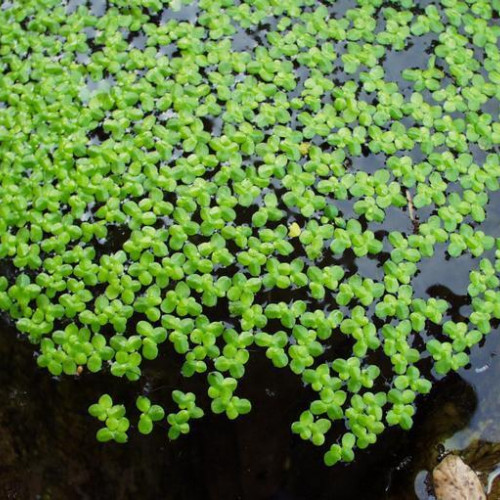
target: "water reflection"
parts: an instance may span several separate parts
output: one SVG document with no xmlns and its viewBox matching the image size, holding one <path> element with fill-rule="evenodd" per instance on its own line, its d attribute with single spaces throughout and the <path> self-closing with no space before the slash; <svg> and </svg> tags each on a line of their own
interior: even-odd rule
<svg viewBox="0 0 500 500">
<path fill-rule="evenodd" d="M 428 400 L 419 409 L 420 420 L 411 432 L 410 445 L 408 453 L 411 458 L 402 469 L 394 472 L 389 498 L 396 500 L 409 499 L 430 500 L 434 499 L 431 488 L 430 473 L 442 457 L 449 453 L 457 453 L 477 473 L 488 494 L 489 499 L 497 500 L 500 496 L 499 466 L 500 462 L 500 424 L 498 417 L 500 410 L 500 388 L 497 382 L 500 375 L 500 364 L 497 357 L 500 347 L 497 331 L 492 331 L 483 346 L 474 348 L 471 357 L 471 366 L 457 374 L 448 376 L 436 384 Z"/>
<path fill-rule="evenodd" d="M 500 440 L 500 429 L 496 421 L 500 404 L 497 381 L 500 371 L 497 355 L 499 346 L 497 332 L 491 333 L 483 346 L 473 350 L 471 368 L 438 381 L 432 392 L 420 405 L 414 429 L 409 434 L 393 428 L 382 436 L 377 446 L 358 454 L 355 463 L 328 469 L 323 466 L 322 451 L 290 434 L 290 424 L 309 403 L 310 395 L 292 373 L 273 369 L 260 351 L 253 354 L 242 387 L 242 394 L 255 402 L 252 414 L 233 423 L 212 414 L 195 425 L 191 434 L 174 443 L 168 443 L 165 428 L 157 428 L 152 436 L 143 437 L 132 431 L 130 443 L 124 446 L 97 443 L 92 436 L 97 424 L 87 415 L 86 408 L 107 390 L 132 409 L 140 386 L 102 374 L 56 380 L 35 366 L 32 345 L 18 339 L 5 319 L 0 328 L 0 498 L 156 499 L 206 499 L 223 500 L 320 499 L 361 500 L 430 498 L 427 470 L 432 470 L 443 452 L 458 450 L 482 471 L 486 482 L 497 474 L 497 444 Z M 466 288 L 469 272 L 477 263 L 466 256 L 450 262 L 442 245 L 435 259 L 427 261 L 413 283 L 416 296 L 445 297 L 452 305 L 452 319 L 467 314 Z M 154 400 L 169 406 L 171 389 L 181 386 L 197 392 L 202 398 L 206 388 L 203 381 L 181 381 L 180 371 L 181 359 L 172 351 L 168 351 L 145 368 L 146 385 L 154 390 Z M 357 259 L 352 252 L 347 252 L 343 263 L 349 272 L 380 279 L 380 262 L 368 257 Z M 98 255 L 118 250 L 129 235 L 129 229 L 110 225 L 106 244 L 95 243 Z M 246 50 L 265 42 L 266 23 L 253 33 L 240 30 L 235 50 Z M 384 62 L 390 79 L 398 80 L 409 53 L 390 52 Z M 413 231 L 407 212 L 389 208 L 386 225 L 407 233 Z M 497 195 L 488 205 L 489 217 L 482 227 L 490 234 L 499 235 L 500 199 Z M 367 155 L 356 159 L 351 166 L 353 170 L 372 172 L 384 164 L 384 155 Z M 197 16 L 197 7 L 187 6 L 176 12 L 166 10 L 157 18 L 162 24 L 171 18 L 190 22 Z M 424 67 L 427 58 L 426 47 L 433 41 L 420 38 L 422 44 L 411 47 L 410 57 L 416 66 Z M 109 77 L 98 83 L 90 81 L 81 98 L 86 101 L 93 91 L 110 89 L 115 82 Z M 204 120 L 205 129 L 214 135 L 221 135 L 223 122 Z M 353 216 L 352 199 L 335 203 L 346 217 Z M 356 2 L 336 2 L 331 14 L 339 16 Z M 107 2 L 95 0 L 90 3 L 93 14 L 102 15 Z M 93 139 L 97 145 L 109 138 L 102 128 L 96 128 Z M 129 39 L 135 47 L 142 48 L 146 40 L 142 35 Z M 309 71 L 298 74 L 300 83 L 295 93 L 300 94 Z M 179 55 L 178 48 L 172 45 L 161 50 L 170 56 Z M 306 220 L 291 211 L 289 221 L 298 220 L 303 227 Z M 0 262 L 1 274 L 9 276 L 8 262 Z M 68 4 L 69 11 L 82 1 L 72 0 Z M 400 90 L 407 96 L 411 88 L 409 83 Z M 321 264 L 334 263 L 330 253 Z M 418 214 L 424 222 L 428 215 L 422 209 Z M 247 220 L 250 214 L 242 212 L 240 216 Z M 416 152 L 413 161 L 423 160 Z"/>
<path fill-rule="evenodd" d="M 192 433 L 175 443 L 168 443 L 165 429 L 157 429 L 153 435 L 144 437 L 131 432 L 131 442 L 124 446 L 97 443 L 90 434 L 95 426 L 84 410 L 102 391 L 111 391 L 132 408 L 138 387 L 110 377 L 84 375 L 80 378 L 55 380 L 44 371 L 35 368 L 30 345 L 16 338 L 4 319 L 0 341 L 0 478 L 0 498 L 31 498 L 50 493 L 51 498 L 186 499 L 340 499 L 430 499 L 427 471 L 431 471 L 443 453 L 458 450 L 472 466 L 483 472 L 482 480 L 486 485 L 490 471 L 495 476 L 500 455 L 500 428 L 495 417 L 500 410 L 498 379 L 500 368 L 496 354 L 499 347 L 498 337 L 493 331 L 482 348 L 475 349 L 472 355 L 472 367 L 459 374 L 450 375 L 436 383 L 431 394 L 420 404 L 415 425 L 411 432 L 392 430 L 383 435 L 378 445 L 359 454 L 355 463 L 329 469 L 322 466 L 322 451 L 290 435 L 289 424 L 308 400 L 297 378 L 287 372 L 271 369 L 265 357 L 255 352 L 241 391 L 254 401 L 254 411 L 247 417 L 231 422 L 222 417 L 211 415 L 195 425 Z M 147 375 L 156 400 L 167 403 L 170 390 L 179 384 L 179 361 L 168 352 L 158 366 L 149 367 Z M 165 370 L 165 357 L 169 359 L 169 369 Z"/>
</svg>

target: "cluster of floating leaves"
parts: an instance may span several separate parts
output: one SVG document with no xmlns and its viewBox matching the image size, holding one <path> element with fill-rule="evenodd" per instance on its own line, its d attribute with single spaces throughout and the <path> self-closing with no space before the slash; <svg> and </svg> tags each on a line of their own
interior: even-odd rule
<svg viewBox="0 0 500 500">
<path fill-rule="evenodd" d="M 206 377 L 212 411 L 233 419 L 252 410 L 250 401 L 236 394 L 251 354 L 260 347 L 276 369 L 291 369 L 317 396 L 292 425 L 292 431 L 315 445 L 328 444 L 324 462 L 352 461 L 355 450 L 369 447 L 388 426 L 412 427 L 416 396 L 430 391 L 432 377 L 468 365 L 468 351 L 492 330 L 500 316 L 500 241 L 481 230 L 491 192 L 498 190 L 500 177 L 498 103 L 500 95 L 499 0 L 384 1 L 246 0 L 115 0 L 101 1 L 15 0 L 3 3 L 0 14 L 0 307 L 38 348 L 38 364 L 56 376 L 105 371 L 137 382 L 143 366 L 169 344 L 182 356 L 184 377 Z M 479 261 L 470 276 L 471 311 L 463 321 L 452 321 L 446 299 L 415 296 L 411 281 L 440 250 L 454 258 L 469 254 Z M 150 433 L 155 422 L 166 421 L 171 440 L 189 431 L 190 421 L 204 415 L 193 394 L 175 390 L 172 395 L 179 411 L 167 414 L 144 395 L 137 399 L 139 432 Z M 125 409 L 105 394 L 89 411 L 106 425 L 97 434 L 99 440 L 125 442 L 130 424 Z M 389 227 L 390 214 L 399 212 L 414 223 L 408 233 Z M 373 262 L 383 277 L 361 272 L 349 262 Z M 393 65 L 399 53 L 405 58 L 403 70 Z"/>
</svg>

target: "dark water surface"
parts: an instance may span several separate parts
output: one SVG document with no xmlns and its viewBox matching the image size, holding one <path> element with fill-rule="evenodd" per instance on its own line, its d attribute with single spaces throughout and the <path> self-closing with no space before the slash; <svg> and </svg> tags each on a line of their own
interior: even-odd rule
<svg viewBox="0 0 500 500">
<path fill-rule="evenodd" d="M 194 423 L 191 433 L 174 442 L 168 442 L 166 427 L 159 425 L 149 437 L 130 431 L 130 442 L 124 445 L 98 443 L 93 436 L 99 425 L 87 412 L 87 407 L 104 392 L 109 392 L 132 409 L 141 386 L 108 375 L 83 373 L 80 377 L 55 379 L 45 370 L 37 368 L 32 347 L 26 340 L 19 338 L 6 317 L 1 318 L 0 352 L 0 499 L 81 499 L 276 500 L 334 499 L 338 500 L 429 499 L 425 473 L 436 456 L 443 451 L 442 442 L 451 450 L 466 446 L 472 432 L 489 441 L 500 442 L 497 426 L 483 426 L 489 420 L 495 420 L 500 410 L 500 338 L 494 330 L 482 345 L 473 349 L 470 367 L 436 382 L 430 395 L 420 401 L 414 428 L 409 432 L 389 428 L 375 445 L 357 454 L 355 463 L 326 468 L 322 461 L 323 451 L 291 434 L 290 425 L 308 403 L 310 395 L 301 386 L 300 380 L 289 371 L 274 369 L 260 350 L 253 352 L 241 389 L 241 395 L 253 401 L 252 413 L 233 422 L 208 412 L 205 418 Z M 460 263 L 447 261 L 443 253 L 426 261 L 414 283 L 417 295 L 443 297 L 451 302 L 453 316 L 467 313 L 466 281 L 472 263 L 468 257 L 461 257 Z M 168 405 L 171 391 L 178 387 L 195 391 L 206 408 L 204 380 L 184 380 L 180 374 L 181 358 L 169 347 L 158 359 L 146 365 L 144 372 L 152 400 Z M 500 196 L 494 195 L 489 204 L 489 227 L 500 228 Z M 360 267 L 367 266 L 366 259 L 357 259 Z"/>
<path fill-rule="evenodd" d="M 390 429 L 381 436 L 379 443 L 358 454 L 354 463 L 326 469 L 322 462 L 322 451 L 290 433 L 290 424 L 299 414 L 308 400 L 298 378 L 288 371 L 273 369 L 260 351 L 253 353 L 247 375 L 242 382 L 242 395 L 253 400 L 253 411 L 233 422 L 210 413 L 192 426 L 192 432 L 175 442 L 168 442 L 166 427 L 158 426 L 150 437 L 130 432 L 130 442 L 124 445 L 98 443 L 93 436 L 98 424 L 85 409 L 105 391 L 109 391 L 132 408 L 139 389 L 137 385 L 110 376 L 83 374 L 77 378 L 64 377 L 58 380 L 36 366 L 31 345 L 18 337 L 4 318 L 0 340 L 0 498 L 11 499 L 140 499 L 219 500 L 400 499 L 431 498 L 425 492 L 425 483 L 419 487 L 425 496 L 414 494 L 414 478 L 440 450 L 439 443 L 452 434 L 481 428 L 482 421 L 497 417 L 499 408 L 500 337 L 492 331 L 484 346 L 473 351 L 471 367 L 436 382 L 430 395 L 421 401 L 414 428 L 409 432 Z M 156 401 L 168 401 L 171 390 L 178 387 L 180 362 L 171 351 L 146 370 L 146 378 L 154 388 L 151 397 Z M 451 290 L 455 290 L 455 274 L 434 275 Z M 484 439 L 500 441 L 500 434 L 494 431 Z M 201 394 L 206 390 L 202 381 L 196 393 Z"/>
<path fill-rule="evenodd" d="M 469 367 L 436 382 L 430 395 L 421 399 L 414 428 L 409 432 L 390 428 L 381 435 L 377 444 L 357 453 L 355 463 L 328 468 L 323 465 L 323 449 L 319 449 L 291 434 L 290 425 L 309 403 L 310 397 L 298 377 L 289 371 L 274 369 L 261 350 L 253 351 L 239 395 L 250 399 L 254 405 L 251 413 L 232 422 L 210 413 L 192 425 L 191 433 L 174 442 L 168 442 L 166 426 L 158 425 L 150 436 L 143 436 L 132 430 L 128 444 L 98 443 L 93 436 L 99 425 L 87 412 L 87 407 L 106 391 L 131 410 L 142 389 L 140 385 L 100 373 L 55 379 L 45 370 L 37 368 L 32 345 L 18 337 L 7 317 L 1 317 L 0 325 L 0 499 L 79 499 L 272 500 L 329 500 L 428 499 L 426 471 L 430 469 L 436 456 L 446 450 L 465 448 L 472 433 L 490 442 L 500 442 L 500 435 L 495 425 L 485 426 L 485 422 L 496 418 L 500 409 L 500 337 L 496 328 L 479 347 L 474 348 Z M 446 298 L 452 305 L 452 317 L 456 320 L 469 312 L 467 292 L 468 272 L 479 263 L 466 256 L 449 261 L 443 249 L 434 258 L 424 261 L 419 274 L 413 281 L 416 296 Z M 145 365 L 143 372 L 151 399 L 168 406 L 172 389 L 194 390 L 207 408 L 205 380 L 185 380 L 180 374 L 181 358 L 167 345 L 158 359 Z M 344 263 L 352 272 L 359 270 L 362 275 L 380 278 L 381 263 L 374 259 L 347 257 Z M 492 194 L 484 231 L 496 237 L 500 236 L 500 196 Z M 407 65 L 408 53 L 389 52 L 384 64 L 389 80 L 399 81 L 400 70 Z M 383 231 L 398 230 L 409 233 L 413 230 L 408 213 L 394 210 L 384 224 Z M 426 52 L 433 39 L 420 37 L 410 50 L 414 67 L 425 66 L 428 56 Z M 262 42 L 262 33 L 243 31 L 235 38 L 236 50 L 247 50 Z M 384 165 L 383 154 L 354 159 L 353 169 L 372 171 Z M 177 13 L 165 13 L 178 19 L 193 20 L 197 8 L 188 7 Z M 91 4 L 96 15 L 105 8 L 106 2 L 93 0 Z M 352 6 L 355 2 L 336 2 L 337 14 Z M 220 133 L 220 123 L 206 124 L 214 134 Z M 352 206 L 346 202 L 341 209 L 347 217 Z M 407 82 L 402 82 L 401 92 L 412 92 Z M 72 0 L 68 3 L 75 8 L 82 1 Z M 0 273 L 7 272 L 8 263 L 4 263 Z M 140 46 L 144 40 L 137 39 L 133 43 Z M 103 250 L 110 251 L 111 240 Z"/>
</svg>

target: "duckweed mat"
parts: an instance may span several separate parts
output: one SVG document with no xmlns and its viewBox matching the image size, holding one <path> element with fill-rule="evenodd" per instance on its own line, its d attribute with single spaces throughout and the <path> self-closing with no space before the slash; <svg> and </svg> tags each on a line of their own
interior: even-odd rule
<svg viewBox="0 0 500 500">
<path fill-rule="evenodd" d="M 497 327 L 500 316 L 500 240 L 493 199 L 499 188 L 500 1 L 428 2 L 370 0 L 318 2 L 310 0 L 82 1 L 27 0 L 2 3 L 0 21 L 0 308 L 22 337 L 32 342 L 38 365 L 57 377 L 75 377 L 105 386 L 110 374 L 133 384 L 134 402 L 116 390 L 85 404 L 100 423 L 87 425 L 99 441 L 125 443 L 133 430 L 173 440 L 190 431 L 209 410 L 233 420 L 252 411 L 252 398 L 240 391 L 252 356 L 265 356 L 273 374 L 288 370 L 297 379 L 296 392 L 304 406 L 292 415 L 283 410 L 282 425 L 324 451 L 325 465 L 354 461 L 355 453 L 374 444 L 388 427 L 412 428 L 418 397 L 429 393 L 435 379 L 469 365 L 469 351 Z M 437 289 L 422 289 L 422 278 L 441 265 L 465 279 L 462 308 Z M 161 364 L 178 374 L 166 376 L 170 399 L 154 399 L 165 379 L 148 377 L 148 368 Z"/>
</svg>

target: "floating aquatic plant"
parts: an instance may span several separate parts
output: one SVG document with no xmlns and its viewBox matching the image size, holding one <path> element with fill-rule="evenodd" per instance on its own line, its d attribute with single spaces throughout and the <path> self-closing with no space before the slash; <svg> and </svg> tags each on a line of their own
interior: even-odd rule
<svg viewBox="0 0 500 500">
<path fill-rule="evenodd" d="M 105 394 L 100 397 L 98 402 L 89 406 L 89 413 L 101 421 L 105 423 L 105 427 L 99 429 L 96 436 L 99 441 L 104 442 L 113 440 L 119 443 L 124 443 L 128 440 L 127 432 L 130 424 L 128 419 L 125 416 L 126 410 L 123 405 L 114 405 L 111 396 Z"/>
<path fill-rule="evenodd" d="M 173 411 L 150 401 L 142 369 L 172 348 L 182 360 L 181 375 L 205 379 L 211 411 L 234 419 L 251 411 L 251 402 L 238 391 L 255 349 L 261 348 L 275 369 L 289 369 L 316 393 L 308 408 L 298 411 L 291 431 L 318 446 L 326 444 L 325 464 L 354 460 L 355 450 L 371 446 L 387 426 L 412 427 L 418 396 L 430 392 L 433 378 L 468 365 L 470 350 L 497 326 L 500 315 L 500 240 L 487 232 L 489 198 L 500 186 L 498 101 L 500 97 L 499 0 L 441 0 L 420 9 L 412 0 L 360 0 L 340 15 L 343 1 L 285 0 L 113 0 L 102 6 L 56 0 L 11 1 L 0 12 L 0 307 L 35 346 L 38 365 L 56 376 L 108 372 L 136 383 L 144 393 L 136 399 L 138 432 L 150 434 L 156 424 L 171 440 L 189 432 L 191 424 L 205 414 L 194 394 L 172 386 Z M 471 309 L 467 316 L 452 316 L 449 302 L 438 296 L 418 295 L 414 283 L 421 269 L 438 256 L 476 259 L 468 287 Z M 88 411 L 106 425 L 97 432 L 97 440 L 126 442 L 129 425 L 125 408 L 104 394 Z M 425 62 L 405 53 L 428 39 Z M 393 226 L 393 213 L 402 214 L 405 228 Z M 397 53 L 405 54 L 405 68 L 395 64 Z"/>
</svg>

